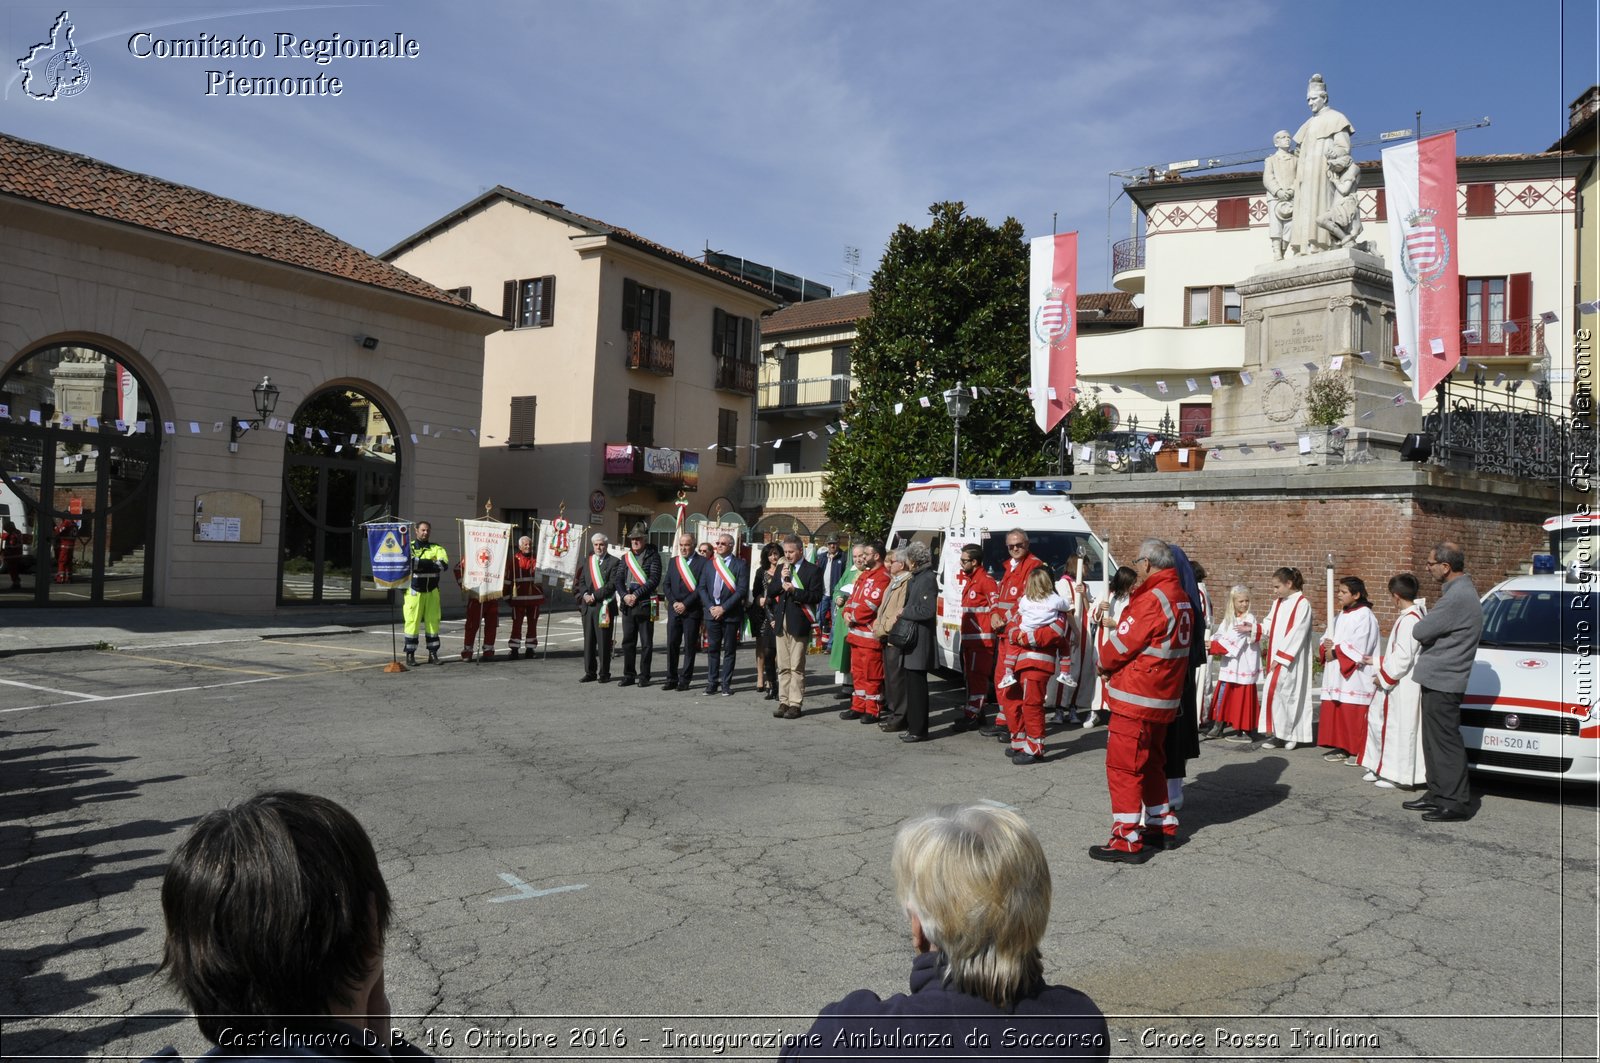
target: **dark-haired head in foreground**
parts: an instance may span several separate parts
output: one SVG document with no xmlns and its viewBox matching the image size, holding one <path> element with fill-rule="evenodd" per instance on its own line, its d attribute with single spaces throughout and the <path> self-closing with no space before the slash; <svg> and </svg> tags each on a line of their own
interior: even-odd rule
<svg viewBox="0 0 1600 1063">
<path fill-rule="evenodd" d="M 348 1054 L 348 1048 L 390 1050 L 389 1014 L 383 979 L 383 944 L 391 913 L 390 897 L 368 834 L 350 813 L 329 799 L 281 790 L 260 794 L 240 804 L 204 815 L 173 855 L 161 886 L 166 933 L 162 968 L 196 1014 L 201 1032 L 224 1051 L 244 1053 L 310 1041 L 330 1048 L 328 1055 Z"/>
</svg>

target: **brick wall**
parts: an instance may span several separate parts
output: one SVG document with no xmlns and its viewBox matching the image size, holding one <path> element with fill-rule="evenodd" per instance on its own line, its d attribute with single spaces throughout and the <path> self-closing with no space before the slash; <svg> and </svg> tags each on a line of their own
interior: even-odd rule
<svg viewBox="0 0 1600 1063">
<path fill-rule="evenodd" d="M 1407 490 L 1383 495 L 1259 498 L 1196 498 L 1184 509 L 1175 498 L 1074 499 L 1090 526 L 1108 541 L 1113 555 L 1123 565 L 1136 556 L 1139 542 L 1151 536 L 1175 542 L 1207 570 L 1214 614 L 1226 608 L 1227 589 L 1239 582 L 1251 588 L 1252 609 L 1263 621 L 1272 599 L 1272 573 L 1280 566 L 1300 568 L 1315 612 L 1317 633 L 1325 628 L 1325 559 L 1332 552 L 1335 579 L 1352 574 L 1363 579 L 1385 634 L 1397 614 L 1385 585 L 1392 574 L 1408 570 L 1418 577 L 1425 598 L 1437 597 L 1439 585 L 1426 574 L 1424 564 L 1435 541 L 1458 540 L 1467 556 L 1467 569 L 1480 593 L 1518 569 L 1548 542 L 1540 524 L 1550 512 L 1506 506 L 1488 498 L 1449 499 Z"/>
</svg>

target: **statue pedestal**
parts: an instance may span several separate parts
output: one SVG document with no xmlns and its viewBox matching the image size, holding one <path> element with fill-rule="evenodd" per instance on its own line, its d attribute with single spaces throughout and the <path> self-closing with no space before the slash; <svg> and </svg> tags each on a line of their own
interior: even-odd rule
<svg viewBox="0 0 1600 1063">
<path fill-rule="evenodd" d="M 1382 257 L 1355 247 L 1290 258 L 1261 266 L 1236 286 L 1242 297 L 1242 316 L 1246 328 L 1244 370 L 1254 378 L 1248 386 L 1240 381 L 1217 391 L 1213 399 L 1212 433 L 1205 444 L 1225 448 L 1221 459 L 1230 470 L 1300 465 L 1298 438 L 1306 432 L 1305 393 L 1316 372 L 1326 372 L 1333 357 L 1344 357 L 1339 372 L 1350 381 L 1356 399 L 1341 425 L 1347 430 L 1345 461 L 1397 460 L 1400 441 L 1420 425 L 1420 412 L 1393 354 L 1393 281 Z M 1370 363 L 1358 356 L 1369 351 Z M 1395 395 L 1406 396 L 1397 407 Z"/>
</svg>

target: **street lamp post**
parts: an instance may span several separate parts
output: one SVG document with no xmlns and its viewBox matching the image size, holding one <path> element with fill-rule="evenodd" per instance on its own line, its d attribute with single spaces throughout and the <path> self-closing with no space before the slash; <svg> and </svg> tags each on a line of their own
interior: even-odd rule
<svg viewBox="0 0 1600 1063">
<path fill-rule="evenodd" d="M 954 429 L 951 477 L 958 477 L 959 445 L 959 427 L 961 419 L 970 411 L 970 396 L 963 388 L 959 380 L 954 388 L 944 391 L 942 395 L 947 411 L 953 422 Z"/>
</svg>

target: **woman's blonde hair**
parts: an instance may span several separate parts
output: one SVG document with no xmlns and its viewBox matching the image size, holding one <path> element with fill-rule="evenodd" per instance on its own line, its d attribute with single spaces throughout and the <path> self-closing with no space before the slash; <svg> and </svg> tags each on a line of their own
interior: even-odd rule
<svg viewBox="0 0 1600 1063">
<path fill-rule="evenodd" d="M 1024 586 L 1024 595 L 1031 600 L 1044 600 L 1055 592 L 1055 580 L 1052 576 L 1047 566 L 1042 565 L 1030 571 Z"/>
<path fill-rule="evenodd" d="M 946 982 L 959 990 L 984 999 L 997 1007 L 1007 1008 L 1042 979 L 1043 964 L 1039 944 L 1047 927 L 1052 897 L 1051 876 L 1041 844 L 1026 822 L 1016 812 L 984 804 L 948 805 L 907 822 L 897 833 L 892 860 L 898 903 L 920 921 L 925 937 L 947 960 Z"/>
</svg>

